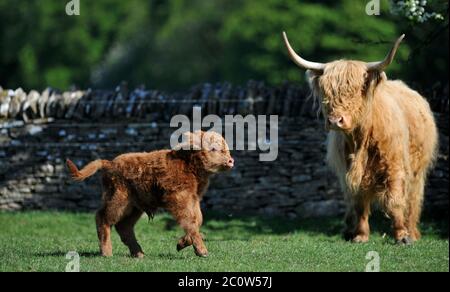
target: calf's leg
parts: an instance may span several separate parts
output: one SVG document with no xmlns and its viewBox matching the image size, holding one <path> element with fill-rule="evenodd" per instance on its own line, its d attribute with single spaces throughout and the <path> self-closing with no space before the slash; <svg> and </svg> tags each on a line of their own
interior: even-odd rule
<svg viewBox="0 0 450 292">
<path fill-rule="evenodd" d="M 96 221 L 97 233 L 99 241 L 100 252 L 102 256 L 108 257 L 112 256 L 112 245 L 110 236 L 111 230 L 111 225 L 108 224 L 106 218 L 105 213 L 105 209 L 103 208 L 96 212 Z"/>
<path fill-rule="evenodd" d="M 200 227 L 202 223 L 202 217 L 199 200 L 187 199 L 189 200 L 181 200 L 177 202 L 172 203 L 170 208 L 168 208 L 171 213 L 185 232 L 185 236 L 181 237 L 177 245 L 177 250 L 179 251 L 191 245 L 193 245 L 196 255 L 202 257 L 206 257 L 208 253 L 207 249 L 203 241 L 202 237 L 200 233 Z M 183 198 L 183 196 L 179 196 L 178 198 Z"/>
<path fill-rule="evenodd" d="M 117 189 L 108 193 L 104 193 L 103 198 L 104 198 L 103 205 L 96 213 L 96 220 L 97 232 L 99 240 L 100 250 L 102 256 L 112 256 L 112 245 L 110 236 L 111 232 L 111 226 L 115 225 L 118 222 L 124 217 L 128 215 L 131 210 L 130 204 L 128 200 L 128 194 L 126 190 Z"/>
<path fill-rule="evenodd" d="M 138 258 L 143 258 L 144 254 L 141 247 L 137 241 L 134 230 L 134 227 L 136 223 L 140 218 L 143 212 L 138 209 L 134 208 L 133 209 L 130 214 L 121 219 L 115 226 L 116 229 L 120 237 L 122 242 L 129 248 L 131 256 Z"/>
</svg>

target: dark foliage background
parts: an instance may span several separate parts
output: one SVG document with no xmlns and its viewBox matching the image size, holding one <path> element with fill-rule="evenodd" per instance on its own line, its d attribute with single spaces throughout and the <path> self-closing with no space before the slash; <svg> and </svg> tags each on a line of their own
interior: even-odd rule
<svg viewBox="0 0 450 292">
<path fill-rule="evenodd" d="M 124 80 L 135 86 L 143 84 L 148 87 L 173 91 L 187 88 L 196 83 L 226 81 L 241 84 L 250 79 L 263 80 L 273 86 L 286 80 L 300 82 L 304 76 L 288 59 L 281 40 L 281 31 L 286 30 L 295 48 L 307 58 L 323 62 L 339 58 L 354 58 L 371 61 L 383 58 L 394 39 L 402 33 L 408 35 L 388 73 L 393 78 L 401 78 L 423 91 L 448 85 L 448 0 L 427 1 L 427 9 L 441 13 L 444 19 L 430 19 L 422 23 L 392 12 L 391 7 L 397 4 L 381 0 L 381 16 L 369 16 L 364 12 L 368 1 L 352 0 L 324 0 L 320 1 L 274 0 L 208 0 L 109 0 L 81 1 L 81 15 L 69 17 L 65 12 L 66 0 L 0 0 L 0 85 L 6 88 L 43 89 L 48 86 L 64 90 L 72 87 L 111 88 Z"/>
</svg>

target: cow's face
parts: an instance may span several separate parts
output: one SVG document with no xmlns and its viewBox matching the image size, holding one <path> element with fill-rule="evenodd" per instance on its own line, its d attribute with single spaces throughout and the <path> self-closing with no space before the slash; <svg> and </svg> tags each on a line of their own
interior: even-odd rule
<svg viewBox="0 0 450 292">
<path fill-rule="evenodd" d="M 310 70 L 308 73 L 311 87 L 320 102 L 321 109 L 325 119 L 325 127 L 329 130 L 340 130 L 346 132 L 351 132 L 363 118 L 365 112 L 366 106 L 369 101 L 366 94 L 367 88 L 370 83 L 369 76 L 364 62 L 352 61 L 334 61 L 336 62 L 327 63 L 323 71 L 319 73 Z"/>
<path fill-rule="evenodd" d="M 322 111 L 325 117 L 326 128 L 329 129 L 350 132 L 356 128 L 362 121 L 368 108 L 370 108 L 371 97 L 379 81 L 386 78 L 384 71 L 392 62 L 399 46 L 405 35 L 399 37 L 391 50 L 383 61 L 365 63 L 367 62 L 341 60 L 328 63 L 319 63 L 306 60 L 301 57 L 294 51 L 289 42 L 285 33 L 282 34 L 290 57 L 295 64 L 302 68 L 307 69 L 307 73 L 314 96 L 320 99 Z"/>
</svg>

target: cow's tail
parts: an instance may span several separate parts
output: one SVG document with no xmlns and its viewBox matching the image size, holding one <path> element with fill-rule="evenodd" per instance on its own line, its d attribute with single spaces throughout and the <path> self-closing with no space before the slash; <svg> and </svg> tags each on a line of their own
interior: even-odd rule
<svg viewBox="0 0 450 292">
<path fill-rule="evenodd" d="M 72 177 L 75 181 L 82 181 L 89 177 L 93 175 L 99 170 L 103 168 L 105 168 L 109 166 L 111 162 L 106 160 L 97 160 L 93 161 L 86 165 L 83 169 L 79 170 L 77 167 L 71 160 L 67 159 L 66 162 Z"/>
</svg>

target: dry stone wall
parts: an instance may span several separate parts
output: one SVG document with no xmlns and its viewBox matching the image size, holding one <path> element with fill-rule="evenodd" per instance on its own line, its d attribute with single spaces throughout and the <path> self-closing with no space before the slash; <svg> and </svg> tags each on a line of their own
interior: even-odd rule
<svg viewBox="0 0 450 292">
<path fill-rule="evenodd" d="M 99 175 L 83 183 L 70 182 L 64 163 L 66 158 L 71 158 L 80 166 L 96 158 L 110 159 L 123 152 L 146 151 L 169 147 L 169 137 L 175 129 L 169 127 L 169 120 L 176 114 L 192 115 L 192 106 L 202 106 L 202 115 L 215 114 L 220 116 L 242 114 L 269 115 L 274 114 L 279 116 L 279 158 L 272 162 L 259 162 L 259 151 L 232 151 L 237 165 L 233 171 L 213 178 L 210 188 L 203 202 L 203 207 L 230 213 L 255 213 L 291 217 L 311 217 L 340 215 L 344 210 L 344 204 L 335 178 L 327 168 L 324 160 L 326 133 L 314 107 L 313 100 L 308 98 L 308 90 L 287 84 L 277 87 L 270 87 L 258 82 L 249 82 L 246 86 L 238 87 L 227 84 L 206 84 L 194 87 L 186 93 L 171 94 L 140 88 L 129 91 L 124 84 L 113 91 L 75 91 L 61 93 L 55 90 L 48 89 L 41 93 L 34 91 L 27 93 L 19 89 L 14 91 L 0 89 L 0 210 L 52 209 L 82 211 L 93 210 L 99 206 L 101 190 Z M 441 147 L 438 162 L 430 177 L 426 192 L 425 212 L 438 216 L 448 216 L 448 96 L 447 99 L 431 99 L 440 130 Z"/>
</svg>

